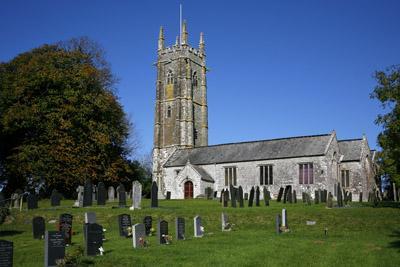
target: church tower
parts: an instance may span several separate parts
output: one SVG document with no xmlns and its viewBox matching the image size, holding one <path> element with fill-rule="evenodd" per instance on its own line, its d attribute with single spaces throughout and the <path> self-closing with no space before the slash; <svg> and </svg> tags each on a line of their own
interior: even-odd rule
<svg viewBox="0 0 400 267">
<path fill-rule="evenodd" d="M 169 47 L 165 47 L 164 42 L 164 34 L 162 26 L 160 29 L 158 43 L 158 57 L 156 65 L 157 69 L 155 115 L 153 159 L 153 179 L 158 184 L 160 198 L 167 193 L 164 190 L 165 186 L 163 178 L 163 165 L 176 149 L 187 148 L 191 148 L 208 145 L 208 123 L 206 73 L 206 63 L 205 46 L 203 33 L 200 34 L 200 40 L 198 49 L 191 47 L 188 43 L 188 35 L 186 22 L 183 22 L 181 36 L 177 37 L 176 44 Z"/>
</svg>

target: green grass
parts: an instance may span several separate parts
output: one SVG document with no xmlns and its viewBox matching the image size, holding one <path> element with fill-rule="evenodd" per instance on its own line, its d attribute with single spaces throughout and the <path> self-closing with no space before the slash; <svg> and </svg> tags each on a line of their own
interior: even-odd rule
<svg viewBox="0 0 400 267">
<path fill-rule="evenodd" d="M 324 205 L 285 204 L 272 202 L 270 207 L 222 208 L 218 200 L 161 200 L 158 209 L 149 209 L 149 200 L 143 201 L 141 210 L 130 211 L 126 209 L 111 209 L 111 203 L 104 207 L 95 206 L 88 208 L 71 208 L 73 201 L 64 200 L 61 207 L 51 208 L 48 201 L 40 201 L 38 210 L 22 211 L 12 210 L 13 219 L 0 226 L 0 238 L 14 242 L 14 266 L 43 266 L 44 254 L 44 240 L 33 240 L 31 221 L 34 216 L 43 216 L 46 220 L 57 219 L 61 213 L 67 212 L 74 216 L 73 227 L 75 234 L 72 238 L 73 245 L 67 248 L 67 254 L 83 244 L 82 227 L 86 210 L 96 212 L 98 223 L 107 229 L 105 242 L 103 246 L 106 251 L 106 255 L 84 259 L 96 266 L 400 266 L 400 209 L 392 208 L 374 208 L 352 202 L 352 207 L 337 209 L 326 209 Z M 150 247 L 133 250 L 131 238 L 119 237 L 117 215 L 126 212 L 131 215 L 133 223 L 142 222 L 144 216 L 151 215 L 155 226 L 158 217 L 169 221 L 169 233 L 175 238 L 174 219 L 178 216 L 185 217 L 187 241 L 175 241 L 169 245 L 158 245 L 155 237 L 149 237 Z M 287 210 L 290 232 L 278 236 L 275 232 L 274 219 L 284 206 Z M 206 234 L 203 238 L 193 238 L 193 219 L 195 215 L 201 215 Z M 230 222 L 235 224 L 233 232 L 221 232 L 221 223 L 220 219 L 222 210 L 228 214 Z M 306 220 L 316 220 L 316 226 L 306 226 Z M 56 224 L 46 224 L 46 230 L 56 230 Z M 324 235 L 324 228 L 328 228 L 328 236 Z"/>
</svg>

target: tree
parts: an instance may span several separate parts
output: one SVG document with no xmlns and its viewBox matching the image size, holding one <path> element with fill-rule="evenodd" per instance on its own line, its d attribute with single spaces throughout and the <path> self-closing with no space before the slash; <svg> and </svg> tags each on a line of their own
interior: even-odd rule
<svg viewBox="0 0 400 267">
<path fill-rule="evenodd" d="M 122 178 L 128 167 L 126 158 L 130 151 L 127 141 L 129 135 L 130 125 L 116 96 L 113 87 L 116 81 L 111 72 L 108 64 L 104 59 L 104 52 L 94 43 L 85 37 L 51 45 L 45 45 L 17 56 L 9 62 L 0 64 L 0 136 L 1 140 L 0 151 L 0 179 L 8 179 L 11 190 L 25 185 L 27 178 L 35 180 L 45 180 L 47 186 L 70 192 L 74 191 L 75 186 L 82 183 L 87 177 L 95 182 L 100 181 L 116 182 Z"/>
<path fill-rule="evenodd" d="M 385 71 L 377 71 L 375 74 L 377 85 L 371 95 L 371 98 L 377 99 L 381 102 L 383 109 L 388 113 L 378 115 L 375 123 L 383 127 L 383 131 L 378 136 L 378 142 L 382 150 L 379 154 L 379 160 L 381 175 L 388 178 L 391 182 L 395 182 L 398 186 L 400 183 L 400 65 L 390 67 L 390 68 Z"/>
</svg>

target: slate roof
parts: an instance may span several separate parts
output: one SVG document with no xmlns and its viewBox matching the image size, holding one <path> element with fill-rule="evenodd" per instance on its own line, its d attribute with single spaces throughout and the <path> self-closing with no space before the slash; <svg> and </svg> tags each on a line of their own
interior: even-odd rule
<svg viewBox="0 0 400 267">
<path fill-rule="evenodd" d="M 213 178 L 201 167 L 200 166 L 192 165 L 193 168 L 200 174 L 201 178 L 201 180 L 213 183 L 215 182 Z"/>
<path fill-rule="evenodd" d="M 349 140 L 339 140 L 338 142 L 340 153 L 340 154 L 344 155 L 342 162 L 355 161 L 359 161 L 361 157 L 362 143 L 362 139 L 353 139 Z"/>
<path fill-rule="evenodd" d="M 169 167 L 184 166 L 189 158 L 191 164 L 196 165 L 250 161 L 272 159 L 290 158 L 312 156 L 320 156 L 325 154 L 325 150 L 331 138 L 332 134 L 322 134 L 324 135 L 303 136 L 268 140 L 248 142 L 235 143 L 207 146 L 188 149 L 179 149 L 172 155 L 164 165 L 164 167 Z"/>
</svg>

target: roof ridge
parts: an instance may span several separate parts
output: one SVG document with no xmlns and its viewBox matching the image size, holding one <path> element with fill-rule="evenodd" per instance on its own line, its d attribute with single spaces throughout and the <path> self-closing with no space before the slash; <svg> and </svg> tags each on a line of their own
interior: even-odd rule
<svg viewBox="0 0 400 267">
<path fill-rule="evenodd" d="M 364 139 L 360 138 L 355 138 L 353 139 L 346 139 L 338 140 L 338 142 L 344 142 L 357 141 L 361 141 Z"/>
</svg>

